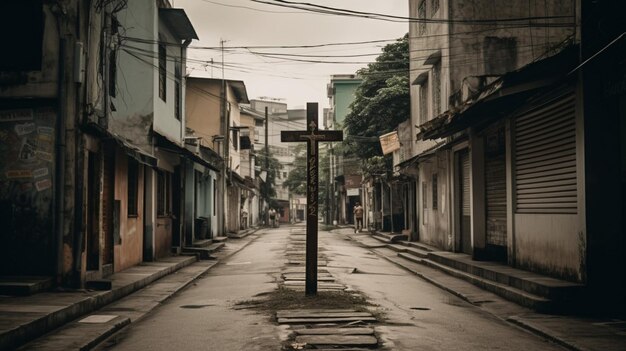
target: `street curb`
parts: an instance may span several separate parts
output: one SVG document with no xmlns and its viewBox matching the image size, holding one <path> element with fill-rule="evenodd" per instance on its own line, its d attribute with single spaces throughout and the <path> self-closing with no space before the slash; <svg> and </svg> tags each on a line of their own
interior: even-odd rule
<svg viewBox="0 0 626 351">
<path fill-rule="evenodd" d="M 578 346 L 570 342 L 551 334 L 547 331 L 538 326 L 532 324 L 522 320 L 515 316 L 513 316 L 506 319 L 506 321 L 530 332 L 541 336 L 561 346 L 573 351 L 590 351 L 589 349 Z"/>
<path fill-rule="evenodd" d="M 86 350 L 92 349 L 116 334 L 116 333 L 137 322 L 141 321 L 145 317 L 154 311 L 163 303 L 167 301 L 186 288 L 221 262 L 224 258 L 227 258 L 239 252 L 259 238 L 259 237 L 252 238 L 242 245 L 239 249 L 211 262 L 206 268 L 193 276 L 159 301 L 159 303 L 139 317 L 121 326 L 104 337 L 97 340 L 89 344 L 92 346 Z M 258 228 L 244 237 L 237 239 L 243 239 L 249 236 L 248 235 L 256 233 L 261 228 Z M 195 261 L 192 265 L 199 262 L 201 261 Z"/>
<path fill-rule="evenodd" d="M 88 314 L 124 297 L 167 275 L 191 264 L 196 261 L 196 257 L 189 257 L 167 268 L 150 275 L 125 286 L 114 289 L 92 296 L 87 297 L 83 300 L 24 324 L 20 325 L 15 328 L 0 335 L 0 350 L 6 350 L 19 347 L 53 330 L 66 324 L 75 319 Z"/>
<path fill-rule="evenodd" d="M 81 351 L 85 351 L 93 349 L 95 347 L 110 336 L 114 334 L 118 331 L 122 329 L 131 323 L 130 318 L 126 317 L 120 321 L 110 326 L 110 327 L 95 338 L 80 346 L 79 349 Z"/>
<path fill-rule="evenodd" d="M 492 313 L 488 310 L 480 308 L 482 310 L 499 319 L 521 328 L 538 336 L 542 337 L 570 350 L 575 351 L 590 351 L 589 349 L 583 348 L 556 336 L 546 331 L 539 327 L 521 320 L 514 316 L 510 317 L 504 318 Z M 415 271 L 409 267 L 404 265 L 400 262 L 377 252 L 374 248 L 369 247 L 354 238 L 350 235 L 346 235 L 351 240 L 356 242 L 363 247 L 369 249 L 378 256 L 415 275 L 433 285 L 458 297 L 474 306 L 480 307 L 473 303 L 466 295 L 446 286 L 442 283 L 423 274 Z"/>
</svg>

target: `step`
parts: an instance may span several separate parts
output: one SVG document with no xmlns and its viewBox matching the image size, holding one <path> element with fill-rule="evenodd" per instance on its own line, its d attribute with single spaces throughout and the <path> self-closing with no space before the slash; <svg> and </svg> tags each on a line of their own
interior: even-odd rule
<svg viewBox="0 0 626 351">
<path fill-rule="evenodd" d="M 572 304 L 580 298 L 583 292 L 584 285 L 565 281 L 514 268 L 501 263 L 493 262 L 478 261 L 472 260 L 470 256 L 463 254 L 439 251 L 440 252 L 429 252 L 428 259 L 432 261 L 467 273 L 476 276 L 519 289 L 531 294 L 541 296 L 553 300 L 558 300 L 562 303 L 568 303 Z"/>
<path fill-rule="evenodd" d="M 404 252 L 408 249 L 404 246 L 399 244 L 388 244 L 387 247 L 392 250 L 398 252 Z"/>
<path fill-rule="evenodd" d="M 217 236 L 212 239 L 212 241 L 215 243 L 220 243 L 225 242 L 229 239 L 228 238 L 227 236 Z"/>
<path fill-rule="evenodd" d="M 374 232 L 373 235 L 376 238 L 382 238 L 378 240 L 381 240 L 383 238 L 387 239 L 390 243 L 397 243 L 406 240 L 408 240 L 408 236 L 406 234 L 392 233 L 378 232 Z"/>
<path fill-rule="evenodd" d="M 405 246 L 412 247 L 425 251 L 429 252 L 432 251 L 440 251 L 440 250 L 436 248 L 426 244 L 419 242 L 401 241 L 400 244 Z"/>
<path fill-rule="evenodd" d="M 192 246 L 198 248 L 207 247 L 213 243 L 212 239 L 205 239 L 201 240 L 194 240 Z"/>
<path fill-rule="evenodd" d="M 419 248 L 411 247 L 407 247 L 409 248 L 405 248 L 405 252 L 408 254 L 418 257 L 423 259 L 428 258 L 429 252 L 421 249 Z"/>
<path fill-rule="evenodd" d="M 540 312 L 558 312 L 562 307 L 556 302 L 547 298 L 529 293 L 520 289 L 483 278 L 468 273 L 434 261 L 427 259 L 422 261 L 426 265 L 440 270 L 450 275 L 467 281 L 483 289 L 496 294 L 506 299 L 514 302 L 520 305 L 534 310 Z"/>
<path fill-rule="evenodd" d="M 0 295 L 23 296 L 27 296 L 52 289 L 53 284 L 53 280 L 51 277 L 31 276 L 4 276 L 0 278 Z"/>
<path fill-rule="evenodd" d="M 425 259 L 411 254 L 405 253 L 398 253 L 398 256 L 405 259 L 415 263 L 424 264 Z"/>
<path fill-rule="evenodd" d="M 213 243 L 206 247 L 183 247 L 183 254 L 196 254 L 199 259 L 205 260 L 210 259 L 215 259 L 210 255 L 222 248 L 225 244 L 222 242 L 218 243 Z"/>
<path fill-rule="evenodd" d="M 376 239 L 386 244 L 390 244 L 392 243 L 390 239 L 388 237 L 381 235 L 377 234 L 379 233 L 374 233 L 372 236 L 372 238 Z"/>
</svg>

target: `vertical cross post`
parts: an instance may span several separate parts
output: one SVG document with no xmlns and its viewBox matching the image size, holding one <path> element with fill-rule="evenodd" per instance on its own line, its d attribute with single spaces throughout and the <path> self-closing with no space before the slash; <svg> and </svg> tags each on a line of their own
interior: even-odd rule
<svg viewBox="0 0 626 351">
<path fill-rule="evenodd" d="M 318 222 L 319 168 L 318 142 L 323 141 L 339 141 L 343 140 L 343 135 L 342 131 L 320 131 L 318 128 L 318 103 L 307 103 L 307 131 L 281 131 L 281 142 L 307 142 L 307 193 L 306 242 L 305 295 L 310 296 L 317 294 L 317 263 L 318 229 Z"/>
</svg>

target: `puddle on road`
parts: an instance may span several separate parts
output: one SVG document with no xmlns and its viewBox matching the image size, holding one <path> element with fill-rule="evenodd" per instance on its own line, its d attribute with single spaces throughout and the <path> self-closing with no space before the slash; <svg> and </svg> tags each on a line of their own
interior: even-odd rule
<svg viewBox="0 0 626 351">
<path fill-rule="evenodd" d="M 216 306 L 212 304 L 203 304 L 201 305 L 185 305 L 179 306 L 180 308 L 191 309 L 198 309 L 211 306 Z"/>
</svg>

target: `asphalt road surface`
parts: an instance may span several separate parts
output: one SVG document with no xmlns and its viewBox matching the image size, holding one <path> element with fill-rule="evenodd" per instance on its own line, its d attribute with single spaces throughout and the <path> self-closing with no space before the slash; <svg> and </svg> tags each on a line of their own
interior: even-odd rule
<svg viewBox="0 0 626 351">
<path fill-rule="evenodd" d="M 277 287 L 277 280 L 286 263 L 285 255 L 290 227 L 283 227 L 258 231 L 254 241 L 237 253 L 223 260 L 195 283 L 168 300 L 145 318 L 134 323 L 99 346 L 99 350 L 280 350 L 282 341 L 288 337 L 289 329 L 273 324 L 269 315 L 262 311 L 239 308 L 238 302 L 253 300 Z M 393 350 L 564 350 L 558 346 L 496 318 L 480 309 L 429 283 L 381 258 L 347 238 L 341 230 L 336 232 L 320 232 L 320 248 L 328 259 L 328 270 L 339 282 L 363 293 L 377 308 L 384 320 L 376 326 L 382 349 Z"/>
</svg>

